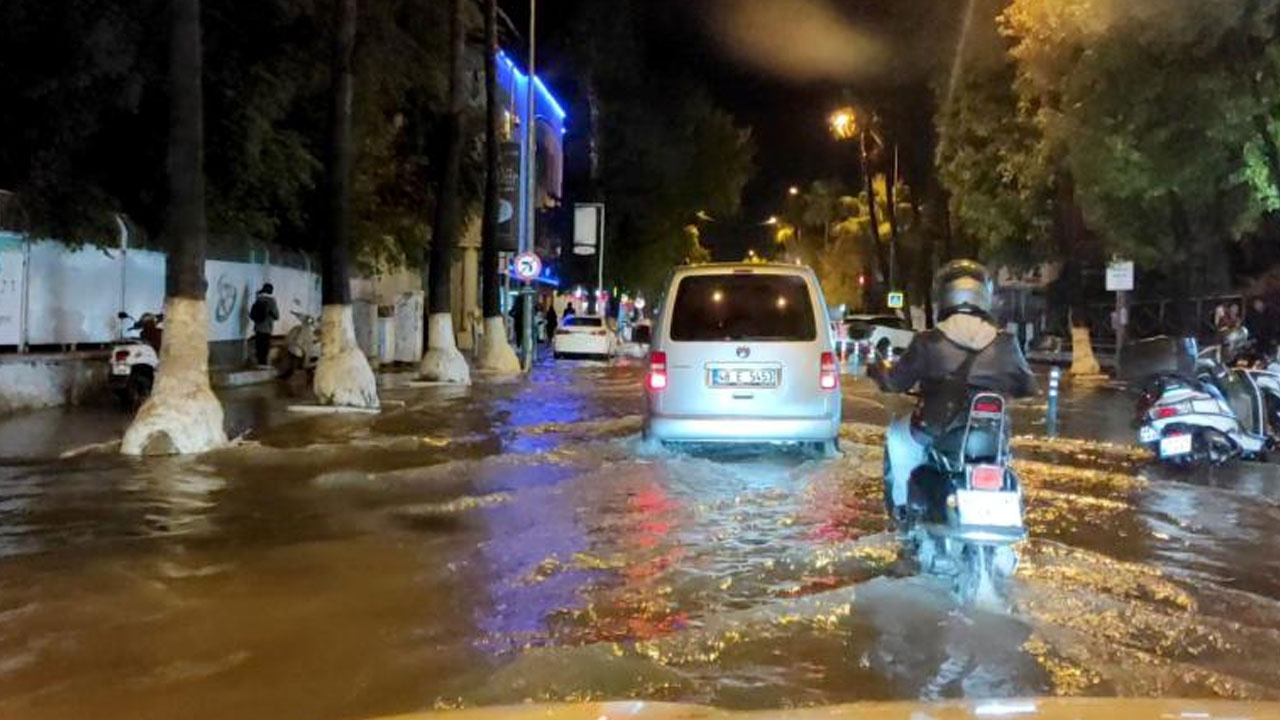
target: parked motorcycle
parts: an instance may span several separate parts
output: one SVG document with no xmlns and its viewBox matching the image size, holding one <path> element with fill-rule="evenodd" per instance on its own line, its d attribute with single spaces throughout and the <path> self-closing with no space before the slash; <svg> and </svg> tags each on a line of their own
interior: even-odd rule
<svg viewBox="0 0 1280 720">
<path fill-rule="evenodd" d="M 1025 538 L 1020 478 L 1011 466 L 1009 413 L 1005 397 L 993 392 L 975 392 L 967 408 L 929 448 L 925 463 L 912 474 L 908 492 L 908 514 L 905 520 L 907 536 L 922 571 L 951 578 L 956 596 L 966 604 L 976 599 L 1001 597 L 1002 587 L 1017 569 L 1017 555 L 1012 545 Z M 911 432 L 907 417 L 891 425 L 887 442 L 893 444 L 895 433 Z M 885 478 L 892 478 L 891 452 L 887 449 L 885 456 Z"/>
<path fill-rule="evenodd" d="M 321 347 L 319 321 L 314 316 L 296 311 L 291 311 L 299 323 L 286 334 L 284 356 L 281 362 L 280 379 L 288 379 L 299 369 L 312 373 L 318 363 Z"/>
<path fill-rule="evenodd" d="M 1264 369 L 1233 365 L 1227 358 L 1234 356 L 1244 345 L 1240 337 L 1228 338 L 1225 345 L 1213 346 L 1197 353 L 1193 347 L 1180 347 L 1167 337 L 1144 341 L 1140 356 L 1149 348 L 1159 348 L 1161 344 L 1184 354 L 1195 354 L 1194 370 L 1189 372 L 1184 359 L 1176 369 L 1166 363 L 1158 370 L 1147 374 L 1134 411 L 1139 443 L 1150 449 L 1159 460 L 1173 466 L 1188 467 L 1204 464 L 1221 465 L 1235 458 L 1265 460 L 1267 452 L 1275 446 L 1277 432 L 1280 428 L 1280 374 Z"/>
<path fill-rule="evenodd" d="M 120 312 L 117 316 L 121 323 L 120 338 L 113 342 L 109 356 L 110 370 L 108 386 L 117 397 L 124 409 L 136 410 L 151 393 L 156 371 L 159 361 L 158 352 L 161 340 L 163 314 L 145 313 L 126 329 L 125 321 L 133 319 L 127 312 Z"/>
</svg>

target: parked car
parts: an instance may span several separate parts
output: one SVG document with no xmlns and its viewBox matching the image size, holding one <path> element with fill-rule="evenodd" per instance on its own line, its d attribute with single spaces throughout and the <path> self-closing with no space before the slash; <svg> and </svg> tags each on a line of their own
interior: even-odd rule
<svg viewBox="0 0 1280 720">
<path fill-rule="evenodd" d="M 906 319 L 893 315 L 852 314 L 845 317 L 843 337 L 839 340 L 838 349 L 843 357 L 868 357 L 874 352 L 884 355 L 904 353 L 916 334 Z"/>
<path fill-rule="evenodd" d="M 794 265 L 766 264 L 711 264 L 677 268 L 669 282 L 665 301 L 654 324 L 647 380 L 646 437 L 660 442 L 803 443 L 833 453 L 837 446 L 841 415 L 840 380 L 827 308 L 817 277 L 810 269 Z"/>
<path fill-rule="evenodd" d="M 604 318 L 597 315 L 575 315 L 568 318 L 557 328 L 553 342 L 553 354 L 556 359 L 575 357 L 609 358 L 614 354 L 616 347 L 616 336 L 610 330 Z"/>
</svg>

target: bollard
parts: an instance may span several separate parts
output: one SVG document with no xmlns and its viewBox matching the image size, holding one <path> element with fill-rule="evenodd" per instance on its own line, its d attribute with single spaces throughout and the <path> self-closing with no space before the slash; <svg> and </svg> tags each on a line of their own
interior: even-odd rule
<svg viewBox="0 0 1280 720">
<path fill-rule="evenodd" d="M 1055 366 L 1050 371 L 1049 379 L 1048 398 L 1046 413 L 1046 426 L 1048 437 L 1057 437 L 1057 426 L 1059 387 L 1061 371 L 1059 367 Z"/>
</svg>

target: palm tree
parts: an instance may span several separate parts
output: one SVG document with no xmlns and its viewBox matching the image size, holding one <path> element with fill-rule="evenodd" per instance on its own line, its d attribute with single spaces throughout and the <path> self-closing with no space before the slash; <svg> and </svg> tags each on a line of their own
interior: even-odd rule
<svg viewBox="0 0 1280 720">
<path fill-rule="evenodd" d="M 451 314 L 451 297 L 452 256 L 461 228 L 461 206 L 460 187 L 464 117 L 466 96 L 464 64 L 465 41 L 464 8 L 463 0 L 449 0 L 450 32 L 449 89 L 449 107 L 443 119 L 443 162 L 437 190 L 437 197 L 430 251 L 428 279 L 428 350 L 421 363 L 421 375 L 427 380 L 464 384 L 470 384 L 470 373 L 465 359 L 457 349 Z"/>
<path fill-rule="evenodd" d="M 356 342 L 350 296 L 349 267 L 349 249 L 351 237 L 351 179 L 354 150 L 352 126 L 352 108 L 354 89 L 352 62 L 358 22 L 357 0 L 337 0 L 330 65 L 331 73 L 330 141 L 326 166 L 325 190 L 327 211 L 323 230 L 324 246 L 321 256 L 322 272 L 322 349 L 314 380 L 314 391 L 320 404 L 362 408 L 379 408 L 375 378 L 367 358 Z"/>
<path fill-rule="evenodd" d="M 508 373 L 518 373 L 521 368 L 519 361 L 507 340 L 506 329 L 500 305 L 500 294 L 497 279 L 500 273 L 497 232 L 499 203 L 499 106 L 496 59 L 498 48 L 497 19 L 497 0 L 484 0 L 485 67 L 485 161 L 486 169 L 481 237 L 482 259 L 482 305 L 484 321 L 484 333 L 476 361 L 480 368 Z"/>
<path fill-rule="evenodd" d="M 226 443 L 222 407 L 211 389 L 208 374 L 208 314 L 205 301 L 206 222 L 203 147 L 202 51 L 199 0 L 171 0 L 169 4 L 170 117 L 167 159 L 168 200 L 163 235 L 169 250 L 166 277 L 166 334 L 154 390 L 124 434 L 120 450 L 126 454 L 186 454 L 202 452 Z"/>
</svg>

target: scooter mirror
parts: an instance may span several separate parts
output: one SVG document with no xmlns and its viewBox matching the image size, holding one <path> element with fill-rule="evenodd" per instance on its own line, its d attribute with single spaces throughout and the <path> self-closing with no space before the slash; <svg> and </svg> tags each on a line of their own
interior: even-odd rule
<svg viewBox="0 0 1280 720">
<path fill-rule="evenodd" d="M 128 313 L 123 311 L 117 312 L 117 318 L 121 320 L 127 319 L 130 317 Z"/>
</svg>

